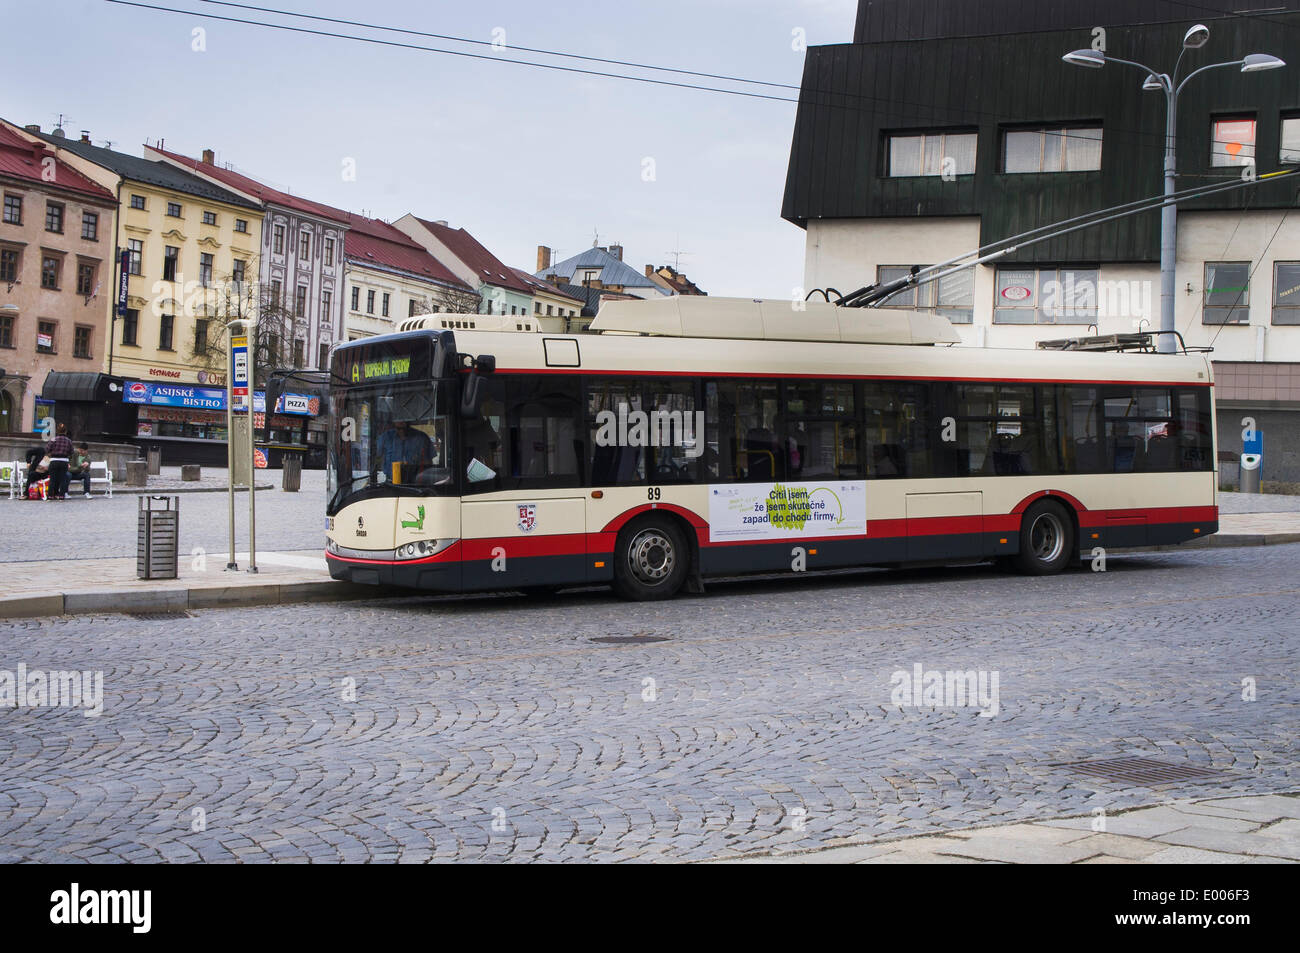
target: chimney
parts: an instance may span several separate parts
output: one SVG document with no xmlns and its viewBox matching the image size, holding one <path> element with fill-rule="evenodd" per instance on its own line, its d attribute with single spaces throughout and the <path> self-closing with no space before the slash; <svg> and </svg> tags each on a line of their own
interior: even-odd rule
<svg viewBox="0 0 1300 953">
<path fill-rule="evenodd" d="M 89 130 L 84 129 L 80 131 L 80 141 L 83 143 L 89 143 L 91 142 Z"/>
<path fill-rule="evenodd" d="M 655 268 L 650 264 L 646 264 L 644 267 L 644 273 L 646 277 L 650 277 L 654 274 Z"/>
<path fill-rule="evenodd" d="M 548 246 L 539 245 L 537 248 L 537 272 L 543 272 L 550 267 L 551 261 L 551 250 Z"/>
<path fill-rule="evenodd" d="M 434 224 L 440 226 L 445 227 L 449 227 L 447 220 L 435 220 Z"/>
<path fill-rule="evenodd" d="M 209 165 L 215 165 L 215 154 L 213 149 L 204 149 L 202 152 L 202 162 Z"/>
<path fill-rule="evenodd" d="M 26 131 L 34 133 L 41 133 L 41 128 L 39 124 L 29 124 L 24 127 Z"/>
<path fill-rule="evenodd" d="M 608 253 L 620 261 L 623 261 L 623 246 L 614 244 L 611 244 L 608 248 Z"/>
</svg>

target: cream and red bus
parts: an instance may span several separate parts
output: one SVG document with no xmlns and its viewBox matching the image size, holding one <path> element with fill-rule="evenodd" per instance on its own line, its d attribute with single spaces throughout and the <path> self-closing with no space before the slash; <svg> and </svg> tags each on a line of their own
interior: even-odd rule
<svg viewBox="0 0 1300 953">
<path fill-rule="evenodd" d="M 1205 355 L 962 348 L 946 319 L 926 313 L 759 300 L 674 297 L 659 300 L 606 302 L 588 334 L 539 332 L 530 317 L 437 314 L 405 320 L 397 333 L 344 344 L 333 351 L 326 554 L 334 578 L 441 592 L 488 590 L 552 591 L 567 586 L 610 584 L 627 599 L 664 599 L 711 576 L 999 559 L 1031 574 L 1054 573 L 1095 550 L 1176 543 L 1217 531 L 1212 367 Z"/>
</svg>

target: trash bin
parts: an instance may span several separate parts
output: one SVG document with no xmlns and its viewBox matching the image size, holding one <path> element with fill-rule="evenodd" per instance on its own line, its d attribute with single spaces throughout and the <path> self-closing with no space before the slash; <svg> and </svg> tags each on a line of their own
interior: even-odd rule
<svg viewBox="0 0 1300 953">
<path fill-rule="evenodd" d="M 295 492 L 299 491 L 301 482 L 302 454 L 296 453 L 284 453 L 282 457 L 282 491 Z"/>
<path fill-rule="evenodd" d="M 1262 454 L 1243 453 L 1240 458 L 1240 492 L 1249 493 L 1257 494 L 1261 492 Z"/>
<path fill-rule="evenodd" d="M 139 579 L 175 579 L 178 575 L 179 497 L 153 496 L 142 495 L 139 500 L 138 515 L 137 574 Z"/>
<path fill-rule="evenodd" d="M 148 466 L 147 472 L 150 475 L 156 476 L 160 474 L 161 464 L 161 447 L 157 446 L 152 446 L 148 448 L 147 458 Z"/>
</svg>

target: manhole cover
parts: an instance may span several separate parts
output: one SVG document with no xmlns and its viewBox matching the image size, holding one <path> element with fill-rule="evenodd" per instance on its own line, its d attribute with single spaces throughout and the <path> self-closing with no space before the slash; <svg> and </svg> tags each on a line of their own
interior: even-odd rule
<svg viewBox="0 0 1300 953">
<path fill-rule="evenodd" d="M 644 633 L 634 635 L 597 637 L 590 639 L 590 641 L 604 644 L 627 645 L 643 644 L 670 641 L 667 637 L 656 636 Z"/>
<path fill-rule="evenodd" d="M 1125 782 L 1145 786 L 1156 786 L 1180 781 L 1225 778 L 1224 772 L 1183 763 L 1173 763 L 1147 758 L 1117 758 L 1103 760 L 1072 763 L 1057 765 L 1076 773 L 1111 781 Z"/>
<path fill-rule="evenodd" d="M 187 611 L 181 610 L 174 611 L 132 612 L 127 614 L 129 617 L 138 621 L 162 621 L 179 620 L 193 618 L 192 614 Z"/>
</svg>

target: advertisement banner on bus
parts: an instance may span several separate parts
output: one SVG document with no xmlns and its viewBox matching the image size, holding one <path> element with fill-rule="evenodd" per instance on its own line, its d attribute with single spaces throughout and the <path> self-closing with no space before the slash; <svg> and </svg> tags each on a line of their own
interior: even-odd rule
<svg viewBox="0 0 1300 953">
<path fill-rule="evenodd" d="M 711 485 L 709 489 L 709 520 L 711 541 L 768 540 L 836 536 L 862 536 L 866 534 L 866 481 L 824 481 L 818 482 Z"/>
</svg>

